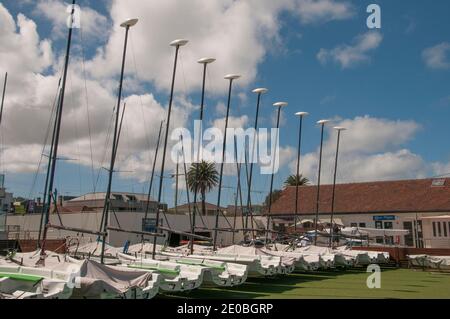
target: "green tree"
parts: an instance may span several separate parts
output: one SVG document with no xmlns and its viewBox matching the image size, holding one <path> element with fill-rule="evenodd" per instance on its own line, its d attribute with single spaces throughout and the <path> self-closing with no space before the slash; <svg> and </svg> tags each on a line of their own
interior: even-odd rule
<svg viewBox="0 0 450 319">
<path fill-rule="evenodd" d="M 190 191 L 195 192 L 200 195 L 202 207 L 202 214 L 206 216 L 206 194 L 212 190 L 218 185 L 219 175 L 215 167 L 215 163 L 209 163 L 205 161 L 200 162 L 192 164 L 187 174 L 187 183 Z"/>
<path fill-rule="evenodd" d="M 284 183 L 284 184 L 286 187 L 291 186 L 305 186 L 310 184 L 310 183 L 309 179 L 300 174 L 301 175 L 290 175 L 286 180 Z"/>
<path fill-rule="evenodd" d="M 272 200 L 272 204 L 281 197 L 282 193 L 282 191 L 280 190 L 274 190 L 271 194 Z M 269 204 L 270 198 L 268 194 L 265 199 L 264 204 L 267 208 L 268 207 L 270 203 Z"/>
</svg>

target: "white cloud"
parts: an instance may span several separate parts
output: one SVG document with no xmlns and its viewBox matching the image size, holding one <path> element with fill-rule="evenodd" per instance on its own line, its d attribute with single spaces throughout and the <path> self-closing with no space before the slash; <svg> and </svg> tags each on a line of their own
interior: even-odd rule
<svg viewBox="0 0 450 319">
<path fill-rule="evenodd" d="M 287 11 L 299 15 L 300 20 L 306 23 L 344 19 L 350 16 L 351 6 L 346 2 L 339 2 L 328 0 L 286 0 L 274 1 L 270 0 L 206 1 L 202 0 L 180 1 L 176 0 L 150 1 L 132 0 L 128 1 L 114 1 L 111 6 L 111 17 L 115 25 L 106 46 L 98 50 L 98 55 L 87 65 L 90 71 L 96 78 L 107 78 L 117 73 L 121 55 L 121 48 L 123 44 L 124 30 L 118 26 L 125 18 L 137 17 L 141 20 L 131 31 L 131 43 L 139 70 L 139 80 L 151 82 L 159 89 L 167 90 L 170 85 L 170 69 L 167 67 L 173 64 L 174 49 L 167 44 L 175 38 L 186 38 L 190 40 L 189 44 L 181 49 L 177 90 L 186 93 L 200 88 L 201 83 L 202 69 L 196 62 L 200 57 L 211 56 L 218 60 L 208 68 L 208 90 L 215 93 L 225 91 L 228 85 L 222 77 L 229 73 L 240 73 L 243 77 L 236 82 L 237 86 L 247 86 L 255 80 L 258 67 L 274 44 L 280 42 L 279 28 L 284 24 L 279 20 L 281 13 Z M 132 68 L 127 68 L 130 73 Z"/>
<path fill-rule="evenodd" d="M 53 0 L 39 0 L 36 5 L 35 12 L 49 20 L 53 24 L 52 33 L 52 38 L 61 38 L 66 36 L 67 30 L 67 19 L 70 14 L 67 10 L 68 4 L 61 1 Z M 86 40 L 94 38 L 99 39 L 108 34 L 108 19 L 90 7 L 82 6 L 80 13 L 80 25 Z"/>
<path fill-rule="evenodd" d="M 52 104 L 55 98 L 62 62 L 62 56 L 54 60 L 50 41 L 40 39 L 34 22 L 19 14 L 16 22 L 6 9 L 0 3 L 0 35 L 3 46 L 0 55 L 0 73 L 6 70 L 10 73 L 2 127 L 4 148 L 2 152 L 2 161 L 6 170 L 11 173 L 18 172 L 34 172 L 37 167 L 49 122 Z M 75 160 L 74 164 L 91 167 L 91 145 L 93 151 L 92 158 L 96 169 L 106 165 L 110 155 L 110 145 L 105 145 L 112 122 L 112 114 L 116 101 L 116 80 L 102 82 L 89 77 L 84 79 L 80 60 L 76 55 L 72 55 L 69 68 L 60 141 L 60 157 L 66 157 Z M 144 180 L 151 168 L 155 142 L 161 119 L 166 117 L 166 107 L 155 100 L 152 94 L 125 96 L 127 105 L 117 163 L 118 170 L 130 172 L 120 174 Z M 172 121 L 172 127 L 185 126 L 189 114 L 195 107 L 187 98 L 176 96 Z M 87 112 L 86 96 L 89 102 L 89 116 Z M 125 86 L 130 89 L 128 77 L 125 81 Z"/>
<path fill-rule="evenodd" d="M 342 20 L 350 18 L 354 15 L 354 10 L 352 6 L 349 2 L 340 2 L 329 0 L 302 0 L 296 2 L 296 8 L 297 12 L 301 19 L 302 23 L 313 23 L 329 21 L 336 20 Z"/>
<path fill-rule="evenodd" d="M 433 167 L 424 161 L 423 157 L 401 147 L 407 142 L 419 131 L 420 125 L 412 121 L 394 121 L 366 116 L 336 121 L 332 124 L 346 127 L 349 130 L 342 132 L 341 146 L 339 156 L 338 182 L 354 182 L 412 178 L 423 178 L 433 171 Z M 330 128 L 324 146 L 322 169 L 322 182 L 331 184 L 334 171 L 334 165 L 336 145 L 336 132 Z M 301 172 L 312 181 L 316 183 L 318 170 L 318 149 L 317 151 L 302 155 Z M 290 170 L 295 173 L 296 163 L 291 161 Z"/>
<path fill-rule="evenodd" d="M 427 67 L 434 69 L 450 69 L 450 43 L 446 42 L 437 45 L 426 49 L 423 51 L 422 56 Z"/>
<path fill-rule="evenodd" d="M 352 45 L 340 45 L 330 50 L 322 48 L 317 55 L 317 59 L 324 65 L 330 61 L 340 64 L 342 68 L 350 68 L 362 63 L 370 61 L 369 53 L 379 47 L 383 38 L 379 32 L 374 31 L 370 31 L 366 33 L 358 36 L 354 40 Z"/>
<path fill-rule="evenodd" d="M 26 72 L 42 72 L 51 65 L 53 59 L 53 55 L 51 47 L 51 42 L 48 40 L 40 40 L 37 31 L 37 27 L 35 23 L 22 14 L 17 15 L 17 26 L 13 18 L 5 7 L 0 2 L 0 41 L 2 44 L 2 48 L 0 51 L 0 68 L 3 70 L 14 70 L 16 74 L 25 75 Z M 34 80 L 30 78 L 20 80 L 26 82 Z M 14 82 L 14 77 L 10 80 Z"/>
<path fill-rule="evenodd" d="M 82 7 L 81 23 L 86 41 L 107 39 L 106 45 L 95 48 L 97 55 L 86 63 L 88 77 L 84 77 L 81 59 L 73 49 L 70 63 L 60 143 L 60 156 L 75 159 L 75 164 L 91 167 L 91 149 L 95 169 L 106 165 L 110 155 L 110 145 L 106 144 L 108 132 L 111 128 L 113 109 L 116 103 L 117 75 L 119 71 L 124 32 L 118 23 L 127 18 L 136 16 L 141 20 L 131 31 L 126 69 L 125 92 L 144 92 L 145 82 L 151 82 L 159 89 L 168 90 L 173 60 L 173 49 L 167 44 L 175 38 L 186 37 L 191 41 L 181 52 L 176 86 L 177 90 L 171 128 L 185 126 L 193 111 L 199 108 L 188 99 L 188 93 L 200 88 L 201 68 L 196 62 L 199 57 L 214 56 L 218 60 L 209 67 L 207 89 L 217 93 L 227 89 L 227 82 L 222 78 L 225 73 L 238 72 L 244 76 L 236 82 L 237 86 L 246 86 L 256 78 L 259 64 L 263 61 L 273 43 L 280 41 L 280 14 L 287 11 L 297 14 L 302 24 L 344 19 L 351 16 L 349 3 L 326 0 L 291 0 L 271 1 L 267 0 L 179 1 L 116 1 L 108 7 L 111 20 L 89 7 Z M 0 71 L 9 71 L 9 82 L 2 130 L 4 145 L 2 157 L 7 172 L 34 172 L 40 156 L 63 63 L 63 52 L 53 53 L 51 40 L 39 38 L 35 23 L 20 13 L 15 20 L 4 6 L 0 3 Z M 155 151 L 154 147 L 161 119 L 166 117 L 167 106 L 156 100 L 152 93 L 126 96 L 127 108 L 116 167 L 122 176 L 147 180 Z M 51 39 L 65 38 L 67 14 L 64 2 L 53 0 L 36 1 L 33 13 L 41 16 L 52 22 Z M 245 127 L 249 120 L 247 116 L 230 117 L 230 127 Z M 248 96 L 240 90 L 241 103 Z M 168 160 L 166 167 L 172 170 L 173 164 Z M 214 124 L 223 127 L 223 120 Z M 87 110 L 87 99 L 89 103 L 89 114 Z M 114 26 L 108 31 L 109 24 Z"/>
</svg>

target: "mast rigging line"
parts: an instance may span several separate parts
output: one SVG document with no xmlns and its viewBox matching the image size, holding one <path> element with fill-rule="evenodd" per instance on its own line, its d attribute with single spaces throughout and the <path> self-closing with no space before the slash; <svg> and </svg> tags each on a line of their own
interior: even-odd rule
<svg viewBox="0 0 450 319">
<path fill-rule="evenodd" d="M 95 194 L 96 188 L 95 178 L 94 161 L 93 157 L 92 140 L 91 128 L 90 117 L 90 110 L 89 101 L 88 90 L 86 73 L 85 62 L 84 40 L 83 33 L 83 29 L 84 28 L 80 27 L 80 34 L 82 58 L 83 77 L 84 79 L 85 98 L 86 102 L 87 118 L 88 129 L 90 148 L 91 166 L 91 170 L 93 186 L 93 191 Z"/>
<path fill-rule="evenodd" d="M 34 197 L 35 188 L 41 167 L 43 159 L 45 156 L 45 148 L 47 147 L 47 143 L 49 138 L 53 120 L 53 116 L 54 116 L 57 103 L 59 99 L 60 89 L 61 77 L 58 82 L 57 90 L 56 91 L 52 106 L 45 136 L 41 153 L 40 159 L 38 163 L 36 171 L 34 175 L 32 185 L 29 192 L 29 196 L 27 197 L 31 198 Z"/>
</svg>

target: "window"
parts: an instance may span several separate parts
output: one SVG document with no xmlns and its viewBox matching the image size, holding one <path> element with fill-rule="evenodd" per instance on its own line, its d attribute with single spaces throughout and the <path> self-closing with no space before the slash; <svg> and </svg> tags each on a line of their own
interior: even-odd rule
<svg viewBox="0 0 450 319">
<path fill-rule="evenodd" d="M 443 223 L 444 237 L 448 237 L 447 229 L 447 225 L 444 221 Z"/>
<path fill-rule="evenodd" d="M 362 228 L 366 228 L 366 223 L 359 223 L 359 227 Z"/>
<path fill-rule="evenodd" d="M 156 225 L 156 219 L 154 218 L 148 218 L 146 219 L 142 219 L 142 231 L 146 232 L 155 233 L 157 232 Z M 159 225 L 162 226 L 163 224 L 163 222 L 161 218 Z M 162 233 L 161 229 L 159 232 Z"/>
<path fill-rule="evenodd" d="M 357 227 L 357 223 L 351 223 L 351 227 L 355 227 L 356 228 Z"/>
<path fill-rule="evenodd" d="M 383 229 L 383 226 L 381 221 L 376 221 L 375 224 L 375 228 L 378 229 Z"/>
<path fill-rule="evenodd" d="M 437 237 L 436 226 L 436 222 L 431 223 L 433 224 L 433 237 Z"/>
<path fill-rule="evenodd" d="M 393 229 L 393 222 L 385 222 L 384 225 L 384 229 Z"/>
<path fill-rule="evenodd" d="M 441 222 L 437 222 L 438 230 L 438 236 L 441 237 L 442 237 L 441 226 Z"/>
</svg>

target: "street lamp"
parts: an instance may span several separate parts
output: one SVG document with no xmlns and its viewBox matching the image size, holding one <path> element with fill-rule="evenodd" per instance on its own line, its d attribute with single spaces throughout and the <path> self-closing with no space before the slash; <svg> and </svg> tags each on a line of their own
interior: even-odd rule
<svg viewBox="0 0 450 319">
<path fill-rule="evenodd" d="M 256 139 L 258 126 L 259 114 L 262 95 L 267 93 L 269 89 L 263 88 L 258 88 L 251 91 L 257 95 L 256 115 L 255 118 L 254 130 L 255 135 L 253 140 L 252 149 L 252 153 L 250 163 L 250 168 L 248 180 L 247 209 L 247 213 L 245 221 L 245 229 L 248 229 L 248 218 L 249 214 L 252 215 L 251 191 L 252 183 L 253 168 L 254 164 L 255 148 L 255 144 L 257 143 Z"/>
<path fill-rule="evenodd" d="M 173 101 L 175 81 L 176 75 L 178 56 L 180 47 L 185 46 L 188 42 L 188 40 L 182 39 L 178 39 L 171 42 L 169 45 L 175 47 L 175 57 L 174 61 L 171 88 L 170 97 L 167 116 L 165 135 L 160 174 L 160 179 L 158 195 L 158 207 L 156 215 L 156 229 L 158 229 L 159 225 L 160 210 L 159 208 L 162 198 L 162 191 L 164 175 L 165 163 L 169 131 L 171 115 Z M 153 244 L 152 258 L 154 259 L 156 252 L 156 243 L 157 237 L 154 237 Z"/>
<path fill-rule="evenodd" d="M 267 219 L 266 240 L 266 244 L 268 243 L 270 220 L 271 211 L 272 205 L 272 194 L 273 190 L 274 174 L 274 157 L 273 155 L 272 161 L 272 165 L 271 180 L 269 196 L 269 203 Z M 278 131 L 280 124 L 281 109 L 284 107 L 288 106 L 288 102 L 278 102 L 273 104 L 273 106 L 277 108 L 277 134 L 275 143 L 275 150 L 272 151 L 272 154 L 275 155 L 274 152 L 277 150 L 278 146 Z"/>
<path fill-rule="evenodd" d="M 201 58 L 198 63 L 203 65 L 203 69 L 202 92 L 201 97 L 200 120 L 201 125 L 200 130 L 202 133 L 202 129 L 204 110 L 204 105 L 206 85 L 206 78 L 207 68 L 208 64 L 215 62 L 216 58 Z M 191 230 L 190 247 L 191 245 L 190 251 L 192 255 L 194 252 L 194 238 L 193 236 L 195 232 L 196 222 L 197 200 L 197 184 L 194 191 L 194 207 L 192 219 Z M 200 153 L 202 150 L 202 145 L 200 145 L 200 133 L 199 136 L 197 143 L 198 143 L 197 156 L 196 160 L 198 164 L 200 161 Z M 197 174 L 197 169 L 196 172 Z"/>
<path fill-rule="evenodd" d="M 321 172 L 322 160 L 323 149 L 324 129 L 326 124 L 330 122 L 329 120 L 321 120 L 316 123 L 321 126 L 321 132 L 320 153 L 319 158 L 318 179 L 317 190 L 316 207 L 315 228 L 315 238 L 314 242 L 316 246 L 317 245 L 318 225 L 319 211 L 320 191 Z"/>
<path fill-rule="evenodd" d="M 227 133 L 229 117 L 231 102 L 231 97 L 233 82 L 242 76 L 235 74 L 229 74 L 224 77 L 224 79 L 229 81 L 229 85 L 228 98 L 225 125 L 222 154 L 222 159 L 219 178 L 218 190 L 217 211 L 215 221 L 214 237 L 213 244 L 213 250 L 215 251 L 217 247 L 217 239 L 219 223 L 219 213 L 221 202 L 221 193 L 224 167 L 226 147 Z"/>
<path fill-rule="evenodd" d="M 113 174 L 114 170 L 115 162 L 117 151 L 118 128 L 120 112 L 120 107 L 122 96 L 123 83 L 126 57 L 128 40 L 129 32 L 130 28 L 136 25 L 138 21 L 137 17 L 132 19 L 129 19 L 123 22 L 120 26 L 125 28 L 125 36 L 123 52 L 121 72 L 119 86 L 118 97 L 116 109 L 116 113 L 114 134 L 112 144 L 112 151 L 110 163 L 108 182 L 107 189 L 105 197 L 104 205 L 102 217 L 103 225 L 103 230 L 104 234 L 102 239 L 101 256 L 101 263 L 104 264 L 104 255 L 105 249 L 108 224 L 109 206 L 111 190 Z"/>
<path fill-rule="evenodd" d="M 335 162 L 334 175 L 332 192 L 331 213 L 331 217 L 330 221 L 331 225 L 330 230 L 330 247 L 332 247 L 333 243 L 333 235 L 334 231 L 333 224 L 334 210 L 335 200 L 335 196 L 336 180 L 337 176 L 338 158 L 340 142 L 341 132 L 345 131 L 347 129 L 343 127 L 334 127 L 334 128 L 337 132 L 337 140 L 336 149 Z"/>
<path fill-rule="evenodd" d="M 301 148 L 302 136 L 302 131 L 303 121 L 304 117 L 308 116 L 310 114 L 306 112 L 299 112 L 295 114 L 295 115 L 299 117 L 299 130 L 298 149 L 297 160 L 296 181 L 296 190 L 295 207 L 294 228 L 295 233 L 297 230 L 297 225 L 298 205 L 299 189 L 299 185 L 300 165 Z"/>
</svg>

